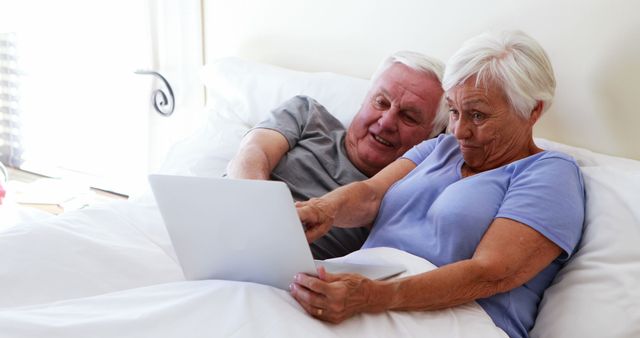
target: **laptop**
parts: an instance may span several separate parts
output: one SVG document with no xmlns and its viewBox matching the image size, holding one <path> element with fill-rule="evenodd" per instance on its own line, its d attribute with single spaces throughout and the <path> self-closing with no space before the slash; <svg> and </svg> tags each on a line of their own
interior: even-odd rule
<svg viewBox="0 0 640 338">
<path fill-rule="evenodd" d="M 358 273 L 372 279 L 385 279 L 406 271 L 404 266 L 384 264 L 377 265 L 345 263 L 330 261 L 314 261 L 295 207 L 293 198 L 286 184 L 277 181 L 245 180 L 165 175 L 149 175 L 149 181 L 179 262 L 187 280 L 218 279 L 253 282 L 268 285 L 287 290 L 295 274 L 302 272 L 317 276 L 316 264 L 324 265 L 329 273 Z"/>
</svg>

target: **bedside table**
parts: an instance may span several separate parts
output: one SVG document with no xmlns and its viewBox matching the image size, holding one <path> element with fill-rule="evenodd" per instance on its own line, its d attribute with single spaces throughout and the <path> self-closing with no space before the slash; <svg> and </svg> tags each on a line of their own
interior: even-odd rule
<svg viewBox="0 0 640 338">
<path fill-rule="evenodd" d="M 126 200 L 129 196 L 109 192 L 93 188 L 85 184 L 80 184 L 68 179 L 51 178 L 14 168 L 8 168 L 9 180 L 7 186 L 7 196 L 5 199 L 13 202 L 19 205 L 38 209 L 51 214 L 59 214 L 69 210 L 79 209 L 93 204 L 116 200 Z"/>
</svg>

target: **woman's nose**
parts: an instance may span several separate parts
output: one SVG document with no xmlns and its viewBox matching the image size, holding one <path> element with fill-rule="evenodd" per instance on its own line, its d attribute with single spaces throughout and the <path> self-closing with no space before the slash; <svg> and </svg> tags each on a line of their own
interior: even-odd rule
<svg viewBox="0 0 640 338">
<path fill-rule="evenodd" d="M 459 119 L 453 123 L 452 130 L 453 135 L 458 139 L 466 139 L 470 137 L 471 135 L 471 130 L 468 122 L 466 122 L 464 118 Z"/>
</svg>

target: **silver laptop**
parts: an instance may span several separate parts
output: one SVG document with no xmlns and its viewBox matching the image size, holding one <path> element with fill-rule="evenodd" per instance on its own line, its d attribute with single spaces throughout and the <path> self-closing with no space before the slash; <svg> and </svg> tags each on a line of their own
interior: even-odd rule
<svg viewBox="0 0 640 338">
<path fill-rule="evenodd" d="M 314 261 L 304 233 L 303 227 L 298 217 L 290 191 L 284 183 L 275 181 L 243 180 L 162 175 L 149 175 L 149 181 L 184 274 L 187 280 L 214 279 L 245 281 L 270 285 L 286 290 L 294 275 L 300 272 L 316 275 L 316 264 L 323 264 L 328 272 L 338 273 L 345 272 L 358 273 L 373 279 L 384 279 L 406 271 L 402 265 L 372 265 Z"/>
</svg>

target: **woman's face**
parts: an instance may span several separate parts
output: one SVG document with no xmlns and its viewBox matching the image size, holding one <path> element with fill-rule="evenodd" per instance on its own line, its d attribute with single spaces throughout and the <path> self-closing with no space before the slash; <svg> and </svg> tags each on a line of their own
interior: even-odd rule
<svg viewBox="0 0 640 338">
<path fill-rule="evenodd" d="M 537 151 L 532 138 L 532 128 L 540 113 L 541 104 L 537 105 L 528 120 L 518 115 L 509 103 L 504 92 L 498 85 L 491 83 L 481 83 L 476 86 L 476 79 L 474 75 L 463 83 L 446 92 L 446 99 L 450 109 L 450 117 L 449 126 L 452 133 L 458 140 L 463 157 L 468 168 L 475 172 L 490 170 L 530 155 Z"/>
</svg>

